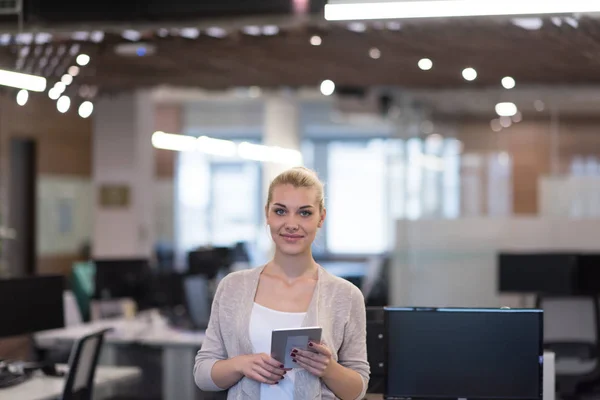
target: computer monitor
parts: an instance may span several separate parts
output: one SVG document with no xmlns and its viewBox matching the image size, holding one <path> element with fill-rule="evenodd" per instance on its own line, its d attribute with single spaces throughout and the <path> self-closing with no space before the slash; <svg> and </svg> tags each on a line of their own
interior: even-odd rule
<svg viewBox="0 0 600 400">
<path fill-rule="evenodd" d="M 0 337 L 5 337 L 28 334 L 45 330 L 56 329 L 64 327 L 64 312 L 63 293 L 65 289 L 65 278 L 61 276 L 37 276 L 17 278 L 0 279 L 0 303 L 1 307 L 0 318 Z"/>
<path fill-rule="evenodd" d="M 162 308 L 171 308 L 186 305 L 186 300 L 184 284 L 185 276 L 184 274 L 176 272 L 159 272 L 153 276 L 151 293 L 152 301 L 155 307 Z"/>
<path fill-rule="evenodd" d="M 542 399 L 543 347 L 543 314 L 542 310 L 506 309 L 414 308 L 385 308 L 387 368 L 385 398 L 446 399 L 503 399 L 538 400 Z"/>
<path fill-rule="evenodd" d="M 188 273 L 191 275 L 202 275 L 209 279 L 214 279 L 221 269 L 230 267 L 231 261 L 231 250 L 226 247 L 215 247 L 211 248 L 204 248 L 192 251 L 188 253 Z"/>
<path fill-rule="evenodd" d="M 504 293 L 523 293 L 553 295 L 572 295 L 576 289 L 576 278 L 578 257 L 577 253 L 501 253 L 498 257 L 498 291 Z"/>
<path fill-rule="evenodd" d="M 94 259 L 95 269 L 95 282 L 94 299 L 108 299 L 131 298 L 136 302 L 139 310 L 143 310 L 152 307 L 151 300 L 151 290 L 150 290 L 152 275 L 148 259 Z"/>
<path fill-rule="evenodd" d="M 591 295 L 596 296 L 600 295 L 600 254 L 596 253 L 584 253 L 579 255 L 578 259 L 577 274 L 577 287 L 576 294 L 581 295 Z"/>
</svg>

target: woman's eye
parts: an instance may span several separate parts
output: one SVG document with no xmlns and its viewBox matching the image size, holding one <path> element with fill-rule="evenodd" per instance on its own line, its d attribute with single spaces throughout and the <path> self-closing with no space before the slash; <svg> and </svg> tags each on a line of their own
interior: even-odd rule
<svg viewBox="0 0 600 400">
<path fill-rule="evenodd" d="M 285 212 L 285 210 L 281 209 L 276 209 L 275 212 L 277 215 L 283 215 Z"/>
<path fill-rule="evenodd" d="M 310 216 L 313 214 L 309 211 L 301 211 L 301 216 L 306 217 Z"/>
</svg>

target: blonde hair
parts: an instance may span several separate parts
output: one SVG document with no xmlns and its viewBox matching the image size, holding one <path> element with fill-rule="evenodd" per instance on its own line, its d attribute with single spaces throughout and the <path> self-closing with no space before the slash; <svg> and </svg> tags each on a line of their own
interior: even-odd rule
<svg viewBox="0 0 600 400">
<path fill-rule="evenodd" d="M 321 212 L 325 209 L 324 192 L 324 185 L 320 180 L 316 172 L 304 167 L 294 167 L 283 172 L 273 179 L 269 186 L 267 202 L 265 208 L 267 210 L 272 201 L 274 188 L 281 185 L 291 185 L 296 188 L 315 188 L 317 193 L 317 200 L 320 212 Z"/>
</svg>

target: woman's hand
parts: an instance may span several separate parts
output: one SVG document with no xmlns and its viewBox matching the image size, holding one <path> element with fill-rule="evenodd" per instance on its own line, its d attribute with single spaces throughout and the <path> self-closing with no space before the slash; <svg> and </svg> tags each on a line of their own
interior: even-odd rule
<svg viewBox="0 0 600 400">
<path fill-rule="evenodd" d="M 312 350 L 306 350 L 294 349 L 291 355 L 293 359 L 298 365 L 317 377 L 324 378 L 336 362 L 332 357 L 332 353 L 325 345 L 312 342 L 309 342 L 309 348 Z"/>
<path fill-rule="evenodd" d="M 286 372 L 281 363 L 264 353 L 245 355 L 239 357 L 239 372 L 248 378 L 257 381 L 257 382 L 271 385 L 276 384 L 283 378 Z"/>
</svg>

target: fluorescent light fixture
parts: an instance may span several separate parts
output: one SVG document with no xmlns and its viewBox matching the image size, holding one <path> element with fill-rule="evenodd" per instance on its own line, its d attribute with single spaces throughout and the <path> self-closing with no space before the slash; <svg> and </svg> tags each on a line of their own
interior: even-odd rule
<svg viewBox="0 0 600 400">
<path fill-rule="evenodd" d="M 496 113 L 501 117 L 511 117 L 515 115 L 518 111 L 516 106 L 514 103 L 510 102 L 504 102 L 496 104 L 495 109 Z"/>
<path fill-rule="evenodd" d="M 0 69 L 0 85 L 8 86 L 19 89 L 23 89 L 36 92 L 41 92 L 45 91 L 46 87 L 46 78 L 39 76 L 9 71 Z"/>
<path fill-rule="evenodd" d="M 316 35 L 315 35 L 311 37 L 310 40 L 311 45 L 316 46 L 320 46 L 322 43 L 322 39 L 320 36 Z"/>
<path fill-rule="evenodd" d="M 200 136 L 197 140 L 197 149 L 205 153 L 215 155 L 226 157 L 234 157 L 237 153 L 237 148 L 236 144 L 232 141 L 212 138 L 205 136 Z"/>
<path fill-rule="evenodd" d="M 64 74 L 61 79 L 61 82 L 65 84 L 66 85 L 70 85 L 73 81 L 73 76 L 69 74 Z"/>
<path fill-rule="evenodd" d="M 600 2 L 587 0 L 572 0 L 568 1 L 560 0 L 506 0 L 501 2 L 485 0 L 426 0 L 422 1 L 378 1 L 348 2 L 335 1 L 325 5 L 324 15 L 326 20 L 332 21 L 355 20 L 427 18 L 456 17 L 533 15 L 556 14 L 595 13 L 600 12 Z"/>
<path fill-rule="evenodd" d="M 477 77 L 477 73 L 475 69 L 470 67 L 463 69 L 462 74 L 463 78 L 468 81 L 472 81 L 476 79 Z"/>
<path fill-rule="evenodd" d="M 301 152 L 291 149 L 255 144 L 244 142 L 237 144 L 232 141 L 201 136 L 197 138 L 185 135 L 167 133 L 160 131 L 156 131 L 152 136 L 152 145 L 156 148 L 177 151 L 197 151 L 208 154 L 225 157 L 237 157 L 249 160 L 264 162 L 270 162 L 288 165 L 302 165 L 303 161 Z"/>
</svg>

